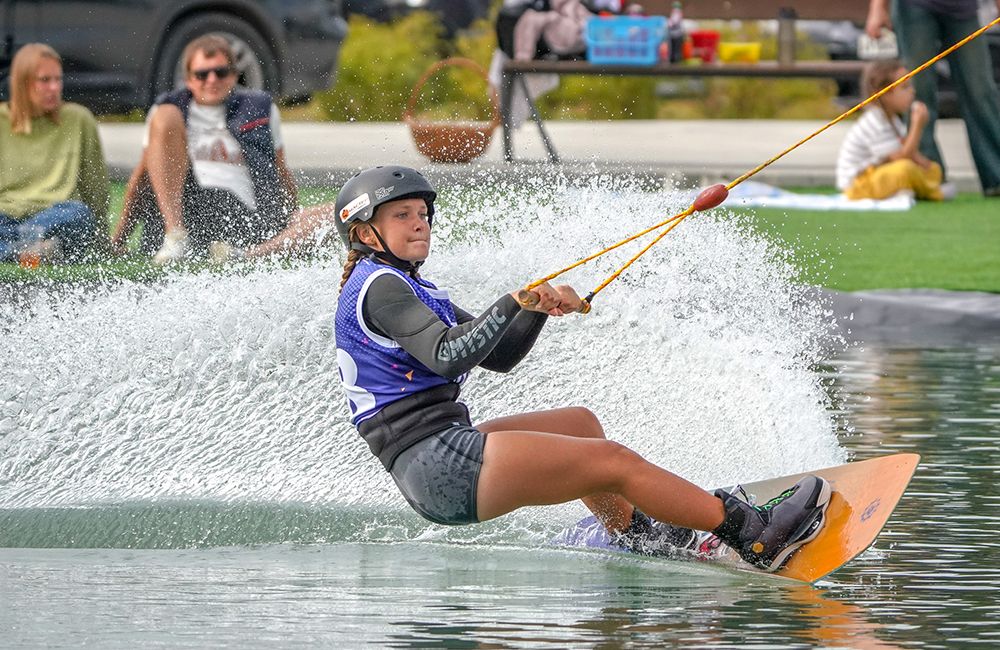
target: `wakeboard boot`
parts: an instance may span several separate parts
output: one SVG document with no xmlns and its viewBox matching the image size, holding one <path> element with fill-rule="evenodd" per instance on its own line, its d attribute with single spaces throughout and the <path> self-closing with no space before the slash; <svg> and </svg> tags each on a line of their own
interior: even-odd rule
<svg viewBox="0 0 1000 650">
<path fill-rule="evenodd" d="M 648 556 L 668 556 L 675 553 L 679 550 L 686 550 L 694 544 L 696 537 L 696 531 L 652 520 L 649 516 L 634 507 L 630 525 L 624 530 L 610 535 L 613 544 L 633 553 Z"/>
<path fill-rule="evenodd" d="M 816 476 L 808 476 L 763 505 L 752 505 L 724 490 L 716 490 L 715 495 L 723 501 L 725 516 L 723 523 L 713 531 L 725 544 L 736 550 L 743 560 L 766 571 L 777 571 L 798 548 L 815 538 L 823 527 L 826 509 L 830 502 L 831 489 L 828 482 Z"/>
</svg>

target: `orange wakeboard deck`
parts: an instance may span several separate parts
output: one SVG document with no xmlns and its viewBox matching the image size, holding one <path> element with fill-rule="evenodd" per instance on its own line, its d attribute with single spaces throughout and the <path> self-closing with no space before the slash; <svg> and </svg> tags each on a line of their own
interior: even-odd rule
<svg viewBox="0 0 1000 650">
<path fill-rule="evenodd" d="M 830 482 L 832 493 L 823 528 L 817 537 L 797 550 L 782 568 L 773 574 L 812 584 L 848 563 L 872 545 L 888 520 L 908 485 L 919 461 L 919 455 L 911 453 L 900 453 L 799 474 L 743 484 L 744 490 L 755 497 L 756 504 L 764 503 L 805 476 L 816 475 Z M 730 551 L 717 560 L 743 570 L 764 572 L 740 560 L 736 553 Z"/>
<path fill-rule="evenodd" d="M 920 458 L 916 453 L 899 453 L 809 472 L 743 484 L 744 490 L 759 504 L 765 503 L 807 475 L 817 475 L 829 481 L 832 492 L 823 528 L 817 537 L 797 550 L 780 570 L 772 574 L 802 582 L 814 583 L 847 563 L 871 546 L 888 520 L 910 481 Z M 614 545 L 603 526 L 591 515 L 552 540 L 557 545 L 584 547 L 623 552 L 622 548 Z M 700 559 L 755 573 L 765 572 L 741 560 L 737 554 L 721 545 L 713 557 Z"/>
</svg>

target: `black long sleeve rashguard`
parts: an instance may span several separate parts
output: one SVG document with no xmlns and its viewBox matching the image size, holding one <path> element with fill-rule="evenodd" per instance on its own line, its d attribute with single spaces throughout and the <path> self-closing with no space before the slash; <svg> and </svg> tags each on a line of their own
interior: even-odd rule
<svg viewBox="0 0 1000 650">
<path fill-rule="evenodd" d="M 432 371 L 448 378 L 456 378 L 477 366 L 499 372 L 507 372 L 523 359 L 536 340 L 547 318 L 545 314 L 522 310 L 514 298 L 507 294 L 501 297 L 476 318 L 453 304 L 459 324 L 451 328 L 416 296 L 406 282 L 396 276 L 385 274 L 375 279 L 366 294 L 362 306 L 362 317 L 373 330 L 392 339 Z"/>
</svg>

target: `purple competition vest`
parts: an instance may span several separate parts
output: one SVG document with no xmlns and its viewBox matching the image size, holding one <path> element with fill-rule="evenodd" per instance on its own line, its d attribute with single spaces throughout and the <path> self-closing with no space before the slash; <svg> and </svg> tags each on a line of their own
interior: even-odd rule
<svg viewBox="0 0 1000 650">
<path fill-rule="evenodd" d="M 456 382 L 433 372 L 392 340 L 371 330 L 362 317 L 362 306 L 365 295 L 374 280 L 383 274 L 394 274 L 408 284 L 416 296 L 450 327 L 457 325 L 455 313 L 446 291 L 438 289 L 429 282 L 416 280 L 394 267 L 376 263 L 366 257 L 356 265 L 341 293 L 335 317 L 335 333 L 338 367 L 352 414 L 352 422 L 355 426 L 374 415 L 387 405 L 418 392 L 449 383 L 462 383 L 464 375 Z"/>
</svg>

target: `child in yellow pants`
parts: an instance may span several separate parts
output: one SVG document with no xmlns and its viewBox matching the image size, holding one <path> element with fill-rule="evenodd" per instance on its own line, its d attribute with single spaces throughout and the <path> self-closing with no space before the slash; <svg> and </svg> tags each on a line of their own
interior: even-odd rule
<svg viewBox="0 0 1000 650">
<path fill-rule="evenodd" d="M 941 188 L 942 174 L 941 166 L 931 161 L 929 166 L 925 167 L 908 158 L 903 158 L 868 168 L 856 176 L 854 180 L 844 193 L 851 200 L 870 198 L 879 199 L 890 197 L 903 190 L 912 190 L 917 199 L 940 201 L 943 197 Z"/>
<path fill-rule="evenodd" d="M 840 150 L 837 163 L 837 186 L 850 199 L 884 199 L 904 190 L 913 192 L 917 199 L 939 201 L 943 199 L 941 187 L 942 173 L 940 166 L 919 153 L 918 146 L 922 132 L 928 121 L 929 115 L 926 105 L 914 100 L 914 91 L 909 82 L 896 87 L 868 106 L 848 133 Z M 871 62 L 863 75 L 863 90 L 871 96 L 906 73 L 906 69 L 896 60 Z M 904 124 L 901 118 L 909 111 L 909 130 Z"/>
</svg>

